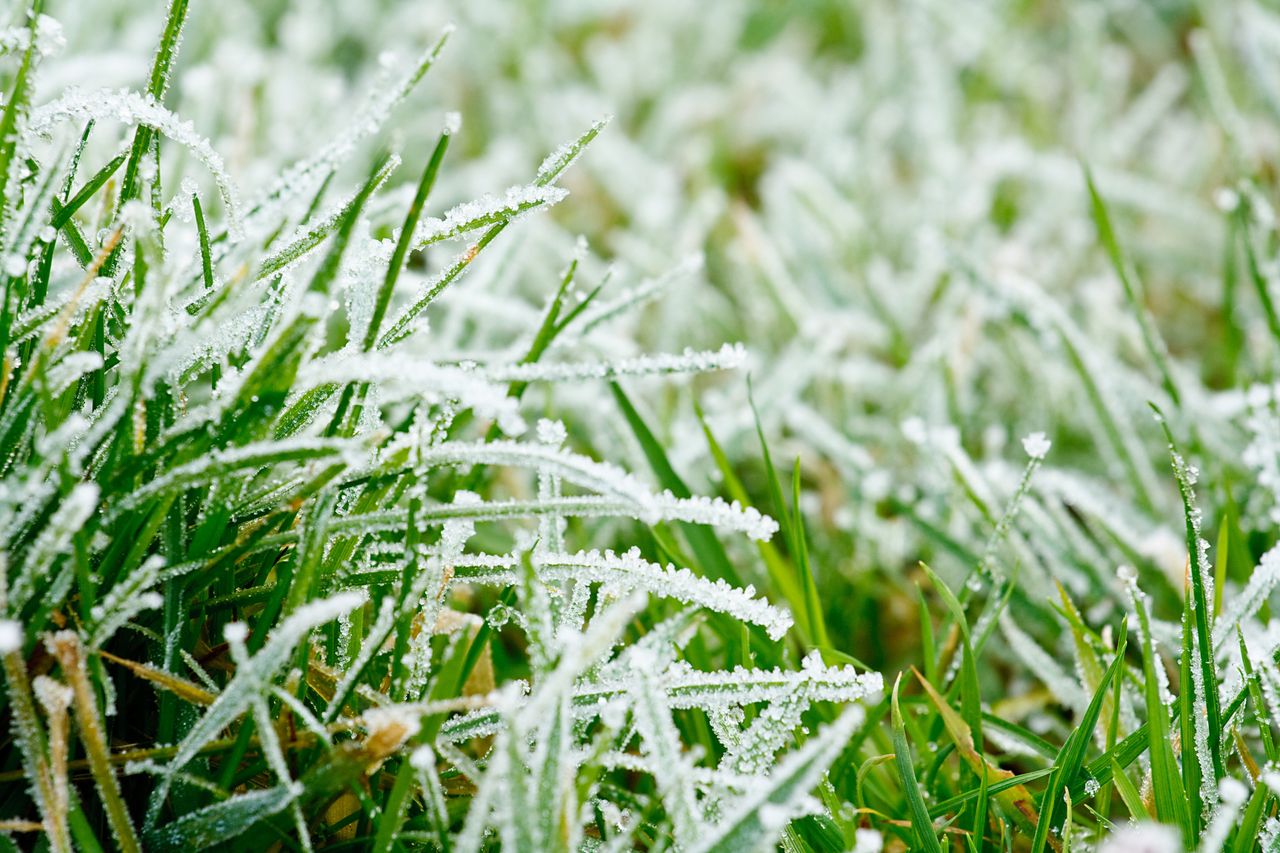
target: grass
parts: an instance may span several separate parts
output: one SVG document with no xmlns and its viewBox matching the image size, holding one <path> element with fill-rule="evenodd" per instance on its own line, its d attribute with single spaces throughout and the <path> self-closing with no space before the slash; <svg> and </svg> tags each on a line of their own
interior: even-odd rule
<svg viewBox="0 0 1280 853">
<path fill-rule="evenodd" d="M 654 3 L 632 14 L 465 5 L 452 36 L 427 12 L 379 2 L 330 27 L 291 6 L 245 9 L 233 32 L 203 5 L 172 1 L 165 12 L 104 0 L 100 27 L 69 18 L 66 52 L 50 20 L 15 9 L 1 58 L 0 173 L 0 652 L 3 658 L 0 843 L 14 849 L 418 849 L 973 850 L 1277 849 L 1276 647 L 1272 620 L 1280 440 L 1275 392 L 1273 92 L 1267 7 L 1172 3 L 1152 8 L 993 3 L 962 17 L 950 3 L 804 4 L 783 16 L 763 5 Z M 140 95 L 59 89 L 77 68 L 132 50 Z M 711 93 L 696 110 L 678 92 Z M 412 42 L 415 55 L 373 56 Z"/>
</svg>

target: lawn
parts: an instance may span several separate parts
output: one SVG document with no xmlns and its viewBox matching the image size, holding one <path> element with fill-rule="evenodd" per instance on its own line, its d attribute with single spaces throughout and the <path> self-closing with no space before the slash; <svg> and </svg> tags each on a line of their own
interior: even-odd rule
<svg viewBox="0 0 1280 853">
<path fill-rule="evenodd" d="M 16 0 L 0 25 L 0 847 L 16 850 L 871 851 L 1280 851 L 1280 625 L 1271 612 L 1280 573 L 1280 225 L 1280 7 L 1261 0 L 972 0 L 542 2 L 381 0 Z"/>
</svg>

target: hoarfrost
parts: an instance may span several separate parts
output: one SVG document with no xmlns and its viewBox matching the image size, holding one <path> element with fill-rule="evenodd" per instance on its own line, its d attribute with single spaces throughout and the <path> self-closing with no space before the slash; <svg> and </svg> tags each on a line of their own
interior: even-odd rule
<svg viewBox="0 0 1280 853">
<path fill-rule="evenodd" d="M 21 624 L 11 619 L 0 619 L 0 656 L 21 650 L 24 643 L 24 638 Z"/>
<path fill-rule="evenodd" d="M 1043 432 L 1033 432 L 1025 437 L 1022 441 L 1024 449 L 1029 456 L 1034 459 L 1043 459 L 1051 447 L 1051 443 Z"/>
</svg>

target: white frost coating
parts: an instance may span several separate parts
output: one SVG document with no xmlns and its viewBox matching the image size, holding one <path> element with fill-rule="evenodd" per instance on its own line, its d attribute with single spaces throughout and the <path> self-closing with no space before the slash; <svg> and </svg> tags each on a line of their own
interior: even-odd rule
<svg viewBox="0 0 1280 853">
<path fill-rule="evenodd" d="M 743 366 L 747 358 L 747 350 L 741 343 L 723 345 L 718 351 L 697 351 L 690 349 L 678 354 L 663 353 L 613 361 L 566 363 L 548 363 L 534 362 L 525 364 L 491 365 L 478 368 L 478 372 L 488 381 L 558 381 L 592 379 L 605 379 L 614 377 L 733 370 Z"/>
<path fill-rule="evenodd" d="M 879 830 L 865 828 L 858 828 L 855 832 L 855 845 L 853 853 L 880 853 L 883 848 L 883 835 Z"/>
<path fill-rule="evenodd" d="M 72 383 L 77 381 L 84 375 L 102 367 L 103 361 L 102 355 L 94 350 L 70 352 L 55 364 L 50 366 L 46 375 L 45 380 L 50 390 L 55 393 L 67 389 Z"/>
<path fill-rule="evenodd" d="M 1273 547 L 1260 558 L 1258 565 L 1251 574 L 1245 589 L 1233 597 L 1217 618 L 1213 634 L 1213 643 L 1219 657 L 1223 652 L 1222 647 L 1243 621 L 1253 616 L 1266 600 L 1280 581 L 1280 547 Z"/>
<path fill-rule="evenodd" d="M 751 821 L 759 821 L 766 832 L 765 838 L 772 839 L 783 825 L 771 826 L 769 819 L 779 820 L 818 808 L 809 793 L 823 777 L 831 763 L 837 758 L 852 734 L 864 717 L 860 708 L 854 707 L 845 710 L 834 722 L 824 726 L 800 748 L 792 752 L 778 764 L 771 774 L 752 790 L 726 808 L 726 816 L 712 829 L 701 833 L 698 842 L 690 849 L 695 853 L 703 853 L 720 848 L 720 843 L 730 838 Z"/>
<path fill-rule="evenodd" d="M 519 443 L 511 441 L 488 442 L 447 442 L 420 449 L 420 463 L 428 466 L 451 465 L 497 465 L 539 468 L 581 487 L 641 504 L 648 502 L 652 491 L 633 475 L 607 463 L 598 462 L 583 455 L 561 450 L 547 444 Z"/>
<path fill-rule="evenodd" d="M 98 648 L 127 622 L 143 610 L 160 608 L 163 604 L 163 597 L 149 590 L 159 581 L 161 569 L 166 565 L 162 555 L 151 555 L 136 569 L 125 578 L 114 585 L 99 604 L 95 605 L 90 612 L 92 623 L 88 644 L 91 649 Z"/>
<path fill-rule="evenodd" d="M 261 261 L 253 277 L 255 282 L 284 274 L 308 258 L 310 252 L 322 244 L 329 235 L 339 228 L 341 222 L 355 207 L 358 200 L 366 191 L 362 188 L 352 192 L 341 200 L 328 206 L 325 210 L 312 216 L 300 224 L 286 240 L 278 241 L 285 244 Z M 377 192 L 400 165 L 401 159 L 398 154 L 390 154 L 369 181 L 367 191 L 369 195 Z M 319 298 L 322 309 L 316 316 L 321 316 L 328 306 L 328 300 L 321 294 L 308 294 Z M 357 269 L 361 263 L 356 260 Z M 348 266 L 353 262 L 349 257 Z"/>
<path fill-rule="evenodd" d="M 436 762 L 435 752 L 427 745 L 421 745 L 414 749 L 409 758 L 411 766 L 418 770 L 424 770 L 434 767 Z"/>
<path fill-rule="evenodd" d="M 32 680 L 32 691 L 47 713 L 59 711 L 64 711 L 70 707 L 74 695 L 72 689 L 65 684 L 47 676 L 41 675 Z"/>
<path fill-rule="evenodd" d="M 391 706 L 382 708 L 373 708 L 365 711 L 362 717 L 366 730 L 372 735 L 382 731 L 394 730 L 402 737 L 411 737 L 419 731 L 422 715 L 415 708 L 402 706 Z"/>
<path fill-rule="evenodd" d="M 358 678 L 375 654 L 379 652 L 383 643 L 393 628 L 396 615 L 394 596 L 388 595 L 383 597 L 376 620 L 364 638 L 358 654 L 355 659 L 347 664 L 342 678 L 335 687 L 334 695 L 323 716 L 323 722 L 330 723 L 335 720 L 347 698 L 355 686 Z"/>
<path fill-rule="evenodd" d="M 9 593 L 8 609 L 12 613 L 18 613 L 23 609 L 35 592 L 37 580 L 45 577 L 59 556 L 68 553 L 74 545 L 74 537 L 94 512 L 98 504 L 99 488 L 95 483 L 78 483 L 63 500 L 45 528 L 37 538 L 23 561 L 21 570 Z"/>
<path fill-rule="evenodd" d="M 419 249 L 434 243 L 455 238 L 474 230 L 498 223 L 511 220 L 537 208 L 553 206 L 569 194 L 562 188 L 551 186 L 517 185 L 509 188 L 500 196 L 489 195 L 458 205 L 446 212 L 443 217 L 429 217 L 422 220 L 415 229 L 412 245 Z"/>
<path fill-rule="evenodd" d="M 324 439 L 303 437 L 278 441 L 264 441 L 217 451 L 168 471 L 120 499 L 112 508 L 113 514 L 130 509 L 147 499 L 173 488 L 184 488 L 208 482 L 229 470 L 259 467 L 276 463 L 293 462 L 336 456 L 347 456 L 347 462 L 357 462 L 353 455 L 359 446 L 358 442 L 345 439 Z"/>
<path fill-rule="evenodd" d="M 560 447 L 567 439 L 567 429 L 562 421 L 543 418 L 538 421 L 536 428 L 536 434 L 539 441 L 546 445 L 553 447 Z"/>
<path fill-rule="evenodd" d="M 331 173 L 355 150 L 360 141 L 377 132 L 389 117 L 394 107 L 405 98 L 434 62 L 454 29 L 452 24 L 443 27 L 441 37 L 392 83 L 382 78 L 371 88 L 368 97 L 347 123 L 342 133 L 315 156 L 298 162 L 282 172 L 264 195 L 264 200 L 255 206 L 255 217 L 272 218 L 277 212 L 276 205 L 266 203 L 270 201 L 277 202 L 309 188 L 316 177 Z"/>
<path fill-rule="evenodd" d="M 180 209 L 179 216 L 184 214 L 188 217 L 187 222 L 194 219 L 194 203 L 199 191 L 198 184 L 191 177 L 184 177 L 180 182 L 179 192 L 175 194 L 175 202 Z"/>
<path fill-rule="evenodd" d="M 660 520 L 678 520 L 708 525 L 741 532 L 758 541 L 768 541 L 778 530 L 777 521 L 749 506 L 744 507 L 737 501 L 727 502 L 718 497 L 711 498 L 705 497 L 678 498 L 668 490 L 636 505 L 640 519 L 651 523 Z"/>
<path fill-rule="evenodd" d="M 631 682 L 630 696 L 636 728 L 641 738 L 644 753 L 663 771 L 654 778 L 671 825 L 677 848 L 685 849 L 693 844 L 698 835 L 699 811 L 691 771 L 692 763 L 682 747 L 679 730 L 675 727 L 665 693 L 657 683 L 657 675 L 651 662 L 646 663 L 641 656 L 635 656 L 636 665 Z"/>
<path fill-rule="evenodd" d="M 8 619 L 0 619 L 0 655 L 7 654 L 21 650 L 24 644 L 24 633 L 20 622 Z"/>
<path fill-rule="evenodd" d="M 593 329 L 662 295 L 672 284 L 702 272 L 705 266 L 705 258 L 700 252 L 687 257 L 669 271 L 657 277 L 644 280 L 635 286 L 623 289 L 613 298 L 605 302 L 597 301 L 585 309 L 576 323 L 576 331 L 572 330 L 557 338 L 553 345 L 557 348 L 569 346 L 579 342 Z"/>
<path fill-rule="evenodd" d="M 1111 834 L 1099 848 L 1099 853 L 1180 853 L 1183 849 L 1180 837 L 1175 828 L 1162 824 L 1142 822 L 1121 827 Z"/>
<path fill-rule="evenodd" d="M 67 43 L 60 22 L 45 14 L 40 14 L 36 19 L 34 30 L 36 52 L 43 57 L 51 56 L 61 51 Z M 32 28 L 26 25 L 0 29 L 0 55 L 25 51 L 32 43 Z"/>
<path fill-rule="evenodd" d="M 152 813 L 162 805 L 175 775 L 197 755 L 202 746 L 215 737 L 255 702 L 262 702 L 260 690 L 288 661 L 295 647 L 313 628 L 337 618 L 363 603 L 367 596 L 362 592 L 349 591 L 302 605 L 270 632 L 266 643 L 253 658 L 238 660 L 235 676 L 205 713 L 191 728 L 178 746 L 172 759 L 167 766 L 167 772 L 151 801 L 150 808 Z M 245 658 L 244 644 L 248 635 L 247 626 L 239 622 L 227 624 L 223 636 L 230 643 L 233 658 Z"/>
<path fill-rule="evenodd" d="M 598 495 L 574 496 L 532 501 L 487 501 L 471 505 L 439 504 L 425 508 L 421 516 L 423 522 L 437 524 L 447 519 L 465 519 L 477 522 L 503 519 L 540 517 L 549 514 L 579 517 L 629 517 L 649 523 L 666 520 L 703 524 L 742 533 L 761 541 L 769 540 L 778 530 L 777 522 L 752 507 L 744 507 L 739 503 L 704 497 L 680 498 L 667 491 L 638 501 L 634 501 Z M 366 532 L 399 529 L 407 518 L 403 511 L 386 511 L 355 515 L 338 520 L 333 529 L 360 529 Z"/>
<path fill-rule="evenodd" d="M 719 579 L 713 581 L 695 574 L 687 569 L 645 561 L 636 548 L 620 555 L 607 551 L 581 551 L 575 554 L 539 553 L 535 566 L 540 577 L 546 580 L 574 580 L 600 584 L 626 591 L 641 589 L 654 596 L 669 598 L 732 616 L 738 620 L 763 627 L 773 640 L 781 638 L 793 623 L 790 614 L 755 596 L 755 587 L 737 588 Z M 520 554 L 501 555 L 464 555 L 455 561 L 456 579 L 460 581 L 514 584 L 519 580 Z"/>
<path fill-rule="evenodd" d="M 851 702 L 877 694 L 883 690 L 883 679 L 879 673 L 860 673 L 851 666 L 834 667 L 808 666 L 797 672 L 782 670 L 750 670 L 738 667 L 731 671 L 706 672 L 694 669 L 684 662 L 676 662 L 665 672 L 662 681 L 668 692 L 672 709 L 711 708 L 775 701 L 799 694 L 813 701 Z M 615 684 L 603 683 L 588 687 L 585 693 L 606 695 L 626 692 L 627 678 Z"/>
<path fill-rule="evenodd" d="M 793 695 L 770 703 L 762 709 L 744 732 L 739 728 L 740 723 L 732 724 L 725 754 L 720 763 L 721 768 L 749 777 L 765 777 L 775 763 L 777 754 L 793 738 L 795 729 L 801 724 L 803 714 L 810 705 L 802 695 Z M 722 709 L 722 723 L 735 710 L 742 716 L 741 709 Z"/>
<path fill-rule="evenodd" d="M 0 29 L 0 54 L 5 54 L 25 51 L 30 43 L 31 30 L 27 25 Z"/>
<path fill-rule="evenodd" d="M 356 355 L 345 351 L 307 364 L 300 370 L 297 385 L 301 389 L 331 383 L 370 382 L 389 390 L 403 388 L 417 395 L 426 396 L 429 402 L 442 402 L 447 399 L 455 400 L 463 406 L 472 409 L 481 417 L 496 420 L 506 435 L 521 435 L 527 427 L 519 412 L 518 401 L 508 396 L 506 389 L 463 368 L 437 364 L 420 358 L 413 358 L 390 351 Z"/>
<path fill-rule="evenodd" d="M 461 129 L 462 117 L 460 113 L 455 111 L 445 113 L 442 131 L 444 135 L 451 136 L 455 134 Z"/>
<path fill-rule="evenodd" d="M 125 89 L 114 91 L 105 89 L 87 92 L 71 87 L 58 99 L 31 110 L 26 134 L 46 136 L 57 123 L 76 119 L 115 120 L 149 127 L 190 150 L 203 163 L 213 176 L 227 211 L 231 236 L 238 241 L 243 234 L 243 223 L 238 193 L 220 156 L 205 138 L 197 133 L 192 122 L 184 120 L 148 95 Z"/>
<path fill-rule="evenodd" d="M 576 160 L 583 150 L 583 145 L 577 140 L 563 144 L 546 156 L 540 165 L 536 177 L 536 183 L 545 185 L 554 179 Z M 595 122 L 587 133 L 593 136 L 601 130 L 612 120 L 612 116 L 608 115 Z"/>
<path fill-rule="evenodd" d="M 697 708 L 709 711 L 763 702 L 773 702 L 800 694 L 808 701 L 852 702 L 881 694 L 884 680 L 879 673 L 860 674 L 852 667 L 808 667 L 798 672 L 782 670 L 749 670 L 739 667 L 731 671 L 707 672 L 695 670 L 682 662 L 668 668 L 660 679 L 671 708 L 676 710 Z M 621 676 L 616 679 L 580 683 L 573 694 L 574 719 L 589 720 L 612 710 L 618 698 L 628 696 L 634 676 Z M 489 735 L 499 730 L 499 716 L 494 710 L 482 710 L 454 718 L 444 725 L 440 734 L 445 741 L 456 742 Z"/>
<path fill-rule="evenodd" d="M 689 773 L 699 789 L 719 788 L 737 791 L 748 791 L 758 786 L 760 779 L 733 774 L 720 768 L 714 770 L 696 765 L 684 767 L 682 772 Z M 602 764 L 609 769 L 619 769 L 635 772 L 656 775 L 668 770 L 648 757 L 634 753 L 608 752 L 602 756 Z"/>
<path fill-rule="evenodd" d="M 1044 433 L 1038 431 L 1030 434 L 1022 439 L 1022 444 L 1025 451 L 1032 459 L 1040 460 L 1044 458 L 1051 447 L 1051 443 Z"/>
<path fill-rule="evenodd" d="M 61 23 L 51 16 L 41 13 L 36 20 L 36 47 L 42 56 L 49 56 L 59 52 L 66 46 L 66 40 Z"/>
<path fill-rule="evenodd" d="M 112 283 L 110 279 L 98 276 L 81 291 L 69 289 L 49 298 L 44 305 L 30 310 L 19 316 L 13 335 L 13 341 L 18 342 L 37 333 L 45 327 L 66 322 L 68 326 L 79 323 L 87 313 L 97 306 L 111 291 Z"/>
<path fill-rule="evenodd" d="M 1194 545 L 1194 553 L 1188 555 L 1190 570 L 1200 583 L 1188 584 L 1188 594 L 1192 596 L 1195 607 L 1206 614 L 1209 625 L 1209 657 L 1212 658 L 1212 632 L 1214 592 L 1214 579 L 1208 556 L 1209 544 L 1201 537 L 1201 511 L 1197 505 L 1193 488 L 1198 478 L 1198 469 L 1186 463 L 1180 453 L 1170 446 L 1173 467 L 1187 515 L 1188 537 Z M 1195 751 L 1202 775 L 1201 794 L 1206 816 L 1210 814 L 1217 801 L 1218 789 L 1214 783 L 1215 775 L 1212 759 L 1208 718 L 1206 713 L 1208 690 L 1218 691 L 1217 683 L 1206 684 L 1204 668 L 1199 664 L 1201 653 L 1199 636 L 1192 634 L 1192 650 L 1195 655 L 1191 668 L 1197 712 L 1194 716 Z"/>
<path fill-rule="evenodd" d="M 1277 402 L 1280 398 L 1280 386 L 1256 384 L 1240 396 L 1240 406 L 1246 410 L 1243 425 L 1251 438 L 1241 455 L 1241 461 L 1254 472 L 1257 481 L 1270 495 L 1269 516 L 1273 522 L 1280 522 L 1280 417 L 1277 413 Z M 1224 412 L 1225 416 L 1236 412 Z"/>
<path fill-rule="evenodd" d="M 1219 797 L 1219 805 L 1202 835 L 1200 841 L 1199 853 L 1221 853 L 1229 834 L 1236 823 L 1239 812 L 1249 795 L 1249 789 L 1237 779 L 1229 776 L 1222 779 L 1218 787 Z"/>
</svg>

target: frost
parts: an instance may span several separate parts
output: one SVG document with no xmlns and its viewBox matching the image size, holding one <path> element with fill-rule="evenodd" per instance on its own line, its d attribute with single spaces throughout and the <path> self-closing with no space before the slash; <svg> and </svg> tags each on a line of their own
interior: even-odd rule
<svg viewBox="0 0 1280 853">
<path fill-rule="evenodd" d="M 20 572 L 9 591 L 7 604 L 10 613 L 19 613 L 35 593 L 37 583 L 49 580 L 46 576 L 60 558 L 65 557 L 71 549 L 74 535 L 80 530 L 96 509 L 100 489 L 94 483 L 81 483 L 76 485 L 60 504 L 44 530 L 36 540 L 24 561 Z"/>
<path fill-rule="evenodd" d="M 113 586 L 101 603 L 92 608 L 90 614 L 92 621 L 88 644 L 91 649 L 98 648 L 128 621 L 142 611 L 163 606 L 163 596 L 148 590 L 159 581 L 161 570 L 166 563 L 160 555 L 152 555 L 144 560 L 136 570 Z"/>
<path fill-rule="evenodd" d="M 855 708 L 846 711 L 834 722 L 824 727 L 800 748 L 786 757 L 760 785 L 724 808 L 726 817 L 702 835 L 691 849 L 700 852 L 716 849 L 756 849 L 764 840 L 773 838 L 780 827 L 775 824 L 780 815 L 792 816 L 813 810 L 808 793 L 843 749 L 845 743 L 862 718 Z"/>
<path fill-rule="evenodd" d="M 422 770 L 433 767 L 436 762 L 436 757 L 434 751 L 428 746 L 423 745 L 416 748 L 410 755 L 410 762 L 415 769 Z"/>
<path fill-rule="evenodd" d="M 1019 627 L 1006 609 L 1000 614 L 999 625 L 1014 652 L 1037 678 L 1048 687 L 1054 698 L 1077 713 L 1083 713 L 1089 701 L 1077 681 L 1065 672 L 1053 658 Z"/>
<path fill-rule="evenodd" d="M 1242 460 L 1254 473 L 1258 481 L 1271 495 L 1271 504 L 1269 512 L 1272 521 L 1280 521 L 1280 444 L 1280 414 L 1277 410 L 1277 401 L 1280 397 L 1280 392 L 1270 386 L 1254 385 L 1245 396 L 1248 409 L 1243 423 L 1251 439 L 1242 451 Z"/>
<path fill-rule="evenodd" d="M 237 660 L 236 674 L 201 718 L 196 721 L 176 748 L 165 775 L 151 797 L 148 815 L 154 815 L 165 801 L 176 773 L 194 758 L 201 748 L 250 707 L 260 710 L 265 707 L 259 693 L 263 685 L 278 672 L 298 644 L 312 628 L 333 620 L 364 602 L 366 597 L 361 593 L 346 592 L 305 604 L 275 628 L 258 654 L 249 659 L 244 647 L 248 629 L 241 623 L 229 623 L 223 634 Z M 264 731 L 275 732 L 268 719 Z"/>
<path fill-rule="evenodd" d="M 64 711 L 70 707 L 73 697 L 73 692 L 68 686 L 45 676 L 39 676 L 33 680 L 32 685 L 33 691 L 37 699 L 48 712 L 57 709 Z"/>
<path fill-rule="evenodd" d="M 32 111 L 28 121 L 27 132 L 31 135 L 47 135 L 55 125 L 75 119 L 118 120 L 127 123 L 147 126 L 189 149 L 206 167 L 214 178 L 227 211 L 233 236 L 242 234 L 243 225 L 238 192 L 225 167 L 222 159 L 205 138 L 199 135 L 191 122 L 183 120 L 147 95 L 127 90 L 100 90 L 89 92 L 71 88 L 59 98 Z"/>
<path fill-rule="evenodd" d="M 555 515 L 584 518 L 621 517 L 635 518 L 650 523 L 665 520 L 689 522 L 741 533 L 760 541 L 768 541 L 778 530 L 777 522 L 757 510 L 718 498 L 680 498 L 666 491 L 658 494 L 638 493 L 619 498 L 608 495 L 568 496 L 535 500 L 486 501 L 469 505 L 435 505 L 424 509 L 421 518 L 425 523 L 438 524 L 452 518 L 475 522 L 540 517 Z M 395 528 L 404 523 L 403 511 L 351 517 L 343 522 L 343 527 L 362 525 L 370 532 Z M 458 460 L 463 465 L 476 458 L 469 454 Z M 585 477 L 594 476 L 592 471 L 573 471 Z M 437 462 L 447 456 L 447 452 L 436 457 Z M 626 484 L 612 483 L 607 488 Z"/>
<path fill-rule="evenodd" d="M 47 57 L 60 53 L 66 47 L 66 40 L 61 23 L 47 14 L 41 14 L 37 16 L 35 30 L 35 40 L 36 48 L 42 56 Z"/>
<path fill-rule="evenodd" d="M 699 817 L 689 759 L 681 748 L 680 735 L 674 724 L 666 696 L 657 683 L 651 662 L 646 663 L 641 657 L 635 660 L 636 668 L 634 685 L 631 696 L 639 732 L 646 752 L 656 766 L 663 769 L 655 778 L 667 812 L 672 821 L 677 845 L 688 846 L 696 840 Z"/>
<path fill-rule="evenodd" d="M 115 505 L 117 511 L 126 510 L 156 496 L 175 489 L 187 488 L 207 483 L 226 472 L 241 469 L 254 469 L 274 464 L 338 457 L 355 449 L 355 441 L 305 438 L 277 441 L 266 441 L 216 452 L 173 469 L 153 479 L 145 486 L 130 493 Z"/>
<path fill-rule="evenodd" d="M 560 447 L 567 438 L 567 432 L 563 422 L 543 418 L 537 422 L 537 436 L 539 441 L 553 447 Z"/>
<path fill-rule="evenodd" d="M 1021 440 L 1025 451 L 1032 459 L 1043 459 L 1049 451 L 1051 444 L 1043 432 L 1033 432 Z"/>
<path fill-rule="evenodd" d="M 753 588 L 738 589 L 720 580 L 714 581 L 697 576 L 689 570 L 655 564 L 643 559 L 637 548 L 622 555 L 606 552 L 579 552 L 575 554 L 543 553 L 538 555 L 535 566 L 537 573 L 546 580 L 598 583 L 615 590 L 644 590 L 650 594 L 704 607 L 765 628 L 771 637 L 778 640 L 790 627 L 793 621 L 788 613 L 754 597 Z M 515 583 L 520 560 L 518 555 L 494 556 L 468 555 L 455 560 L 455 577 L 459 580 L 505 585 Z"/>
<path fill-rule="evenodd" d="M 1232 212 L 1236 210 L 1240 203 L 1240 195 L 1234 190 L 1227 187 L 1218 187 L 1213 194 L 1213 200 L 1215 205 L 1220 211 L 1227 212 Z"/>
<path fill-rule="evenodd" d="M 9 619 L 1 619 L 0 624 L 0 655 L 4 655 L 21 650 L 24 643 L 23 631 L 20 623 Z"/>
<path fill-rule="evenodd" d="M 424 51 L 409 68 L 398 69 L 402 73 L 394 80 L 380 79 L 344 126 L 344 130 L 318 153 L 293 165 L 282 172 L 265 194 L 264 200 L 255 206 L 258 219 L 275 212 L 281 200 L 314 186 L 317 178 L 330 174 L 355 151 L 360 141 L 377 132 L 388 119 L 396 105 L 404 99 L 435 62 L 453 30 L 451 25 L 444 29 L 440 38 L 429 48 Z"/>
<path fill-rule="evenodd" d="M 1230 598 L 1217 618 L 1213 634 L 1213 641 L 1215 648 L 1227 642 L 1238 626 L 1253 615 L 1266 602 L 1280 580 L 1280 548 L 1272 548 L 1262 555 L 1257 566 L 1250 576 L 1245 589 Z"/>
<path fill-rule="evenodd" d="M 733 370 L 743 367 L 747 358 L 747 350 L 740 344 L 727 344 L 715 351 L 696 351 L 689 349 L 679 354 L 648 355 L 614 362 L 568 363 L 542 363 L 503 365 L 488 365 L 477 370 L 487 381 L 516 382 L 541 382 L 609 378 L 680 373 L 697 373 L 720 370 Z"/>
<path fill-rule="evenodd" d="M 873 829 L 859 828 L 855 831 L 855 844 L 853 853 L 879 853 L 883 848 L 883 835 L 878 831 Z"/>
<path fill-rule="evenodd" d="M 260 261 L 253 280 L 257 282 L 287 273 L 299 265 L 338 228 L 341 221 L 353 211 L 363 191 L 355 191 L 339 202 L 316 214 L 303 223 L 284 241 L 284 245 Z M 398 155 L 390 155 L 372 178 L 370 184 L 371 192 L 380 188 L 390 177 L 401 161 Z M 315 297 L 327 306 L 324 294 L 309 292 L 307 297 Z"/>
<path fill-rule="evenodd" d="M 1182 842 L 1175 828 L 1162 824 L 1142 822 L 1120 828 L 1110 834 L 1099 848 L 1099 853 L 1176 853 L 1183 850 Z"/>
<path fill-rule="evenodd" d="M 357 381 L 377 383 L 393 394 L 399 390 L 434 401 L 455 400 L 472 409 L 480 416 L 496 420 L 506 435 L 519 435 L 525 431 L 526 425 L 519 412 L 517 401 L 507 396 L 505 388 L 462 368 L 436 364 L 391 353 L 357 355 L 344 355 L 313 361 L 300 373 L 299 384 L 312 387 Z"/>
<path fill-rule="evenodd" d="M 414 232 L 413 247 L 420 249 L 440 241 L 453 239 L 480 228 L 512 220 L 538 208 L 551 206 L 564 199 L 568 194 L 565 190 L 555 187 L 526 185 L 509 187 L 501 196 L 485 196 L 452 208 L 441 218 L 428 217 L 422 220 Z"/>
<path fill-rule="evenodd" d="M 554 151 L 548 154 L 538 168 L 536 182 L 541 185 L 547 185 L 570 166 L 582 152 L 586 144 L 593 138 L 612 120 L 612 116 L 607 116 L 594 123 L 588 131 L 575 141 L 563 144 Z"/>
<path fill-rule="evenodd" d="M 769 804 L 763 804 L 759 811 L 759 818 L 762 825 L 770 831 L 780 831 L 790 820 L 791 816 L 786 808 Z"/>
</svg>

